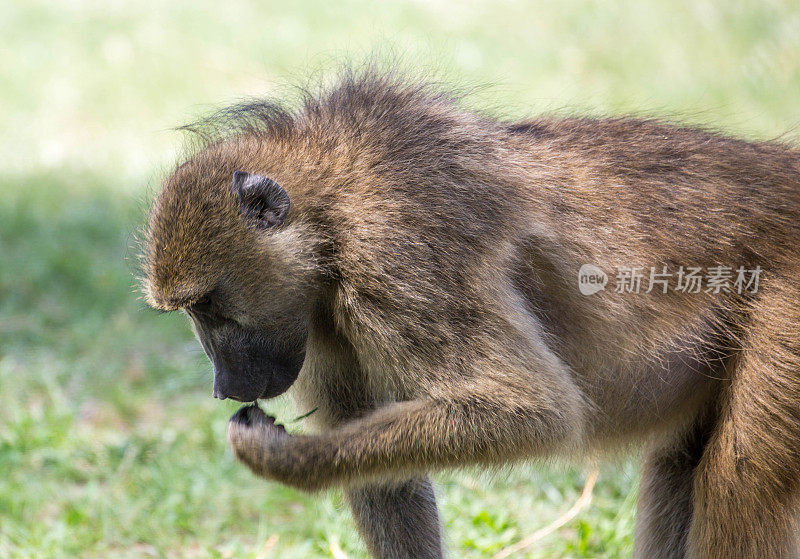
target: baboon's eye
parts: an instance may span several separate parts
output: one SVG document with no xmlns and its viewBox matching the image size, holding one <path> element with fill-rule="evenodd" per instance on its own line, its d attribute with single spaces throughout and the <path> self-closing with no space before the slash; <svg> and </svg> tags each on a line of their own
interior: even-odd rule
<svg viewBox="0 0 800 559">
<path fill-rule="evenodd" d="M 205 295 L 191 304 L 188 308 L 191 312 L 195 312 L 200 313 L 208 312 L 212 307 L 212 300 L 210 295 Z"/>
</svg>

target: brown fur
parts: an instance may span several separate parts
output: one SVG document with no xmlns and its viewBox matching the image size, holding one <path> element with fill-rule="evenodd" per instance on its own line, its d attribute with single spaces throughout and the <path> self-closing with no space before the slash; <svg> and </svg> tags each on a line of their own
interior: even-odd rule
<svg viewBox="0 0 800 559">
<path fill-rule="evenodd" d="M 166 310 L 180 309 L 215 288 L 231 319 L 281 337 L 305 339 L 305 363 L 292 392 L 308 409 L 316 407 L 320 433 L 290 437 L 249 407 L 228 428 L 237 456 L 261 476 L 310 490 L 344 483 L 360 527 L 375 557 L 438 557 L 442 555 L 434 500 L 424 473 L 438 468 L 599 451 L 630 442 L 647 445 L 636 545 L 637 557 L 795 557 L 800 464 L 800 155 L 792 146 L 732 140 L 717 134 L 641 119 L 544 118 L 512 125 L 461 109 L 450 96 L 391 76 L 369 73 L 348 76 L 328 92 L 309 96 L 294 113 L 264 102 L 231 109 L 205 122 L 206 144 L 168 179 L 152 210 L 147 238 L 146 293 L 151 305 Z M 619 266 L 760 266 L 764 270 L 757 294 L 617 294 L 611 289 L 586 297 L 577 289 L 577 270 L 586 262 L 611 270 Z M 237 168 L 272 178 L 288 192 L 292 206 L 286 222 L 273 230 L 259 231 L 242 218 L 229 191 L 230 176 Z"/>
</svg>

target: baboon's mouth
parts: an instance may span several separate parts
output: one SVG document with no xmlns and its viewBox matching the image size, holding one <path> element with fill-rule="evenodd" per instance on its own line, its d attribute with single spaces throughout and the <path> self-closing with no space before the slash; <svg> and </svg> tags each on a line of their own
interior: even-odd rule
<svg viewBox="0 0 800 559">
<path fill-rule="evenodd" d="M 299 373 L 299 369 L 294 374 L 280 378 L 272 377 L 262 393 L 257 399 L 268 399 L 276 397 L 286 392 L 292 385 L 296 379 Z"/>
<path fill-rule="evenodd" d="M 213 396 L 219 399 L 230 399 L 244 403 L 253 402 L 259 399 L 268 399 L 276 397 L 286 392 L 294 383 L 302 367 L 304 360 L 304 353 L 293 359 L 277 363 L 272 362 L 260 367 L 248 367 L 241 371 L 232 371 L 223 363 L 214 363 L 215 372 Z"/>
<path fill-rule="evenodd" d="M 267 399 L 276 397 L 286 392 L 295 382 L 302 368 L 305 358 L 305 353 L 304 351 L 293 358 L 283 361 L 280 364 L 276 363 L 271 364 L 272 374 L 268 376 L 268 381 L 261 394 L 258 399 Z"/>
<path fill-rule="evenodd" d="M 241 327 L 238 323 L 230 320 L 214 320 L 190 312 L 199 339 L 214 368 L 214 380 L 213 397 L 220 399 L 230 399 L 241 402 L 254 402 L 259 399 L 267 399 L 275 397 L 287 391 L 297 378 L 305 358 L 305 346 L 298 344 L 291 346 L 279 345 L 260 331 Z"/>
</svg>

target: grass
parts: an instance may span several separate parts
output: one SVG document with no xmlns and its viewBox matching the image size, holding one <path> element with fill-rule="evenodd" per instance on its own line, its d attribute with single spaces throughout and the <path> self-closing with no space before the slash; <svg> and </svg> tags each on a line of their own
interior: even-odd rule
<svg viewBox="0 0 800 559">
<path fill-rule="evenodd" d="M 338 546 L 353 558 L 366 556 L 338 492 L 313 497 L 257 480 L 235 462 L 224 444 L 225 422 L 236 406 L 210 399 L 210 368 L 182 317 L 147 312 L 135 294 L 133 234 L 140 223 L 151 189 L 176 154 L 180 139 L 168 129 L 222 101 L 259 93 L 281 94 L 284 81 L 376 49 L 399 52 L 411 67 L 433 68 L 460 85 L 494 84 L 478 90 L 469 102 L 511 118 L 542 111 L 655 113 L 719 127 L 749 138 L 797 137 L 800 108 L 800 11 L 792 1 L 642 3 L 634 6 L 581 0 L 567 5 L 530 2 L 478 2 L 459 8 L 441 2 L 333 3 L 317 1 L 251 3 L 198 1 L 112 3 L 89 0 L 62 3 L 11 0 L 0 23 L 6 49 L 0 50 L 0 107 L 0 201 L 0 557 L 329 557 Z M 437 476 L 443 518 L 453 557 L 486 557 L 550 522 L 576 500 L 584 480 L 580 467 L 525 465 L 501 473 L 458 472 Z M 630 554 L 637 468 L 624 463 L 603 468 L 591 506 L 524 557 L 617 557 Z M 299 414 L 286 400 L 267 405 L 284 421 Z"/>
</svg>

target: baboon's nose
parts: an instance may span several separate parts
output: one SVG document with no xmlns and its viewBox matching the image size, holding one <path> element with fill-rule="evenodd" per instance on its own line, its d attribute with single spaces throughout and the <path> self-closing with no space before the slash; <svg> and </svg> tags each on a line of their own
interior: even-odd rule
<svg viewBox="0 0 800 559">
<path fill-rule="evenodd" d="M 218 399 L 223 400 L 227 399 L 227 396 L 220 391 L 218 387 L 215 382 L 212 394 L 214 398 Z"/>
</svg>

